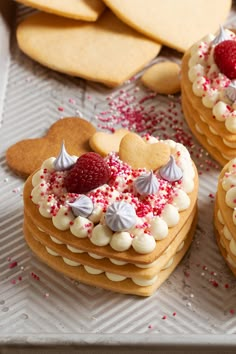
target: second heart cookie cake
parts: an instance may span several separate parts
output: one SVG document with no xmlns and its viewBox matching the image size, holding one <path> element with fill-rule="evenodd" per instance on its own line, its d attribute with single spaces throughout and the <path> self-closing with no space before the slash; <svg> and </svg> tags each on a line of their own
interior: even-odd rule
<svg viewBox="0 0 236 354">
<path fill-rule="evenodd" d="M 220 174 L 218 182 L 217 195 L 215 203 L 215 213 L 214 218 L 215 232 L 217 240 L 218 245 L 224 258 L 234 274 L 236 276 L 236 208 L 236 160 L 235 158 L 225 165 Z"/>
<path fill-rule="evenodd" d="M 40 169 L 27 179 L 24 190 L 24 231 L 26 241 L 39 258 L 55 270 L 84 283 L 123 293 L 150 296 L 172 272 L 185 254 L 191 243 L 196 224 L 197 210 L 198 174 L 186 148 L 182 145 L 171 140 L 160 141 L 150 135 L 143 138 L 144 149 L 148 145 L 148 160 L 152 160 L 152 151 L 159 149 L 159 159 L 150 170 L 145 167 L 144 154 L 140 151 L 142 166 L 138 167 L 135 155 L 135 167 L 132 167 L 132 157 L 127 150 L 127 134 L 121 141 L 119 153 L 111 152 L 104 158 L 95 152 L 86 153 L 77 158 L 68 154 L 64 147 L 58 157 L 52 157 L 44 161 Z M 130 138 L 135 139 L 133 132 Z"/>
<path fill-rule="evenodd" d="M 182 103 L 184 114 L 190 128 L 199 141 L 218 162 L 223 166 L 236 155 L 236 85 L 235 81 L 236 77 L 236 35 L 232 32 L 221 28 L 220 33 L 215 36 L 211 34 L 206 36 L 191 47 L 184 56 L 182 64 L 182 78 L 181 82 L 182 90 Z"/>
</svg>

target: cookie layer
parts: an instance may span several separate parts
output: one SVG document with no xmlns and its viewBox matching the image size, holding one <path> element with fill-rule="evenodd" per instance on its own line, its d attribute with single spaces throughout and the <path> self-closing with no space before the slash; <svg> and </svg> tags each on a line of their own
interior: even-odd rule
<svg viewBox="0 0 236 354">
<path fill-rule="evenodd" d="M 222 254 L 228 264 L 235 275 L 236 275 L 236 228 L 235 209 L 234 205 L 236 204 L 236 159 L 233 159 L 225 165 L 220 174 L 218 181 L 217 196 L 216 194 L 214 213 L 214 223 L 216 234 L 220 248 Z"/>
<path fill-rule="evenodd" d="M 135 284 L 132 280 L 128 278 L 121 281 L 113 281 L 108 279 L 106 275 L 102 273 L 96 275 L 88 273 L 82 265 L 75 266 L 69 265 L 60 257 L 53 256 L 48 253 L 44 245 L 37 241 L 35 239 L 28 229 L 26 225 L 24 225 L 24 233 L 26 241 L 34 253 L 45 263 L 52 268 L 71 278 L 82 282 L 86 284 L 117 292 L 142 296 L 149 296 L 153 294 L 170 275 L 184 256 L 190 246 L 195 229 L 195 225 L 194 223 L 185 242 L 184 246 L 175 256 L 171 265 L 166 269 L 160 271 L 156 277 L 156 279 L 152 285 L 146 286 L 142 286 Z"/>
</svg>

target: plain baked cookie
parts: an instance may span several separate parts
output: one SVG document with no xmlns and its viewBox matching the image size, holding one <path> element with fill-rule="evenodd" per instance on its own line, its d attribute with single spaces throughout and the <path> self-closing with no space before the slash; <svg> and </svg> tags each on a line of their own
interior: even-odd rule
<svg viewBox="0 0 236 354">
<path fill-rule="evenodd" d="M 87 284 L 118 292 L 149 297 L 174 270 L 190 246 L 197 222 L 197 209 L 198 177 L 196 169 L 187 150 L 183 145 L 170 140 L 160 142 L 152 136 L 145 136 L 144 141 L 151 147 L 162 143 L 169 147 L 169 160 L 156 163 L 152 171 L 142 168 L 133 168 L 126 162 L 122 161 L 117 153 L 110 153 L 104 158 L 93 152 L 80 155 L 77 160 L 63 148 L 57 157 L 51 157 L 45 160 L 40 169 L 36 171 L 27 179 L 24 189 L 24 232 L 26 241 L 35 254 L 52 268 L 72 278 Z M 139 160 L 143 162 L 143 155 Z"/>
<path fill-rule="evenodd" d="M 122 139 L 129 131 L 125 129 L 118 129 L 113 133 L 97 132 L 90 138 L 89 143 L 92 150 L 98 153 L 102 156 L 104 157 L 110 153 L 111 152 L 119 152 L 120 143 Z"/>
<path fill-rule="evenodd" d="M 182 61 L 181 97 L 184 115 L 189 127 L 200 142 L 213 157 L 223 166 L 236 155 L 236 107 L 235 103 L 236 93 L 236 89 L 234 81 L 236 77 L 236 71 L 234 68 L 234 62 L 236 62 L 236 56 L 234 52 L 236 45 L 236 37 L 234 33 L 227 30 L 222 29 L 215 35 L 211 34 L 207 35 L 193 45 L 185 54 Z M 223 47 L 224 57 L 219 55 Z M 232 69 L 230 63 L 227 62 L 228 57 L 232 63 Z"/>
<path fill-rule="evenodd" d="M 41 166 L 42 162 L 48 157 L 57 155 L 63 140 L 67 146 L 68 151 L 73 155 L 78 155 L 90 151 L 89 140 L 92 135 L 96 132 L 96 128 L 89 122 L 83 119 L 75 117 L 67 117 L 59 120 L 52 125 L 47 132 L 46 135 L 40 138 L 28 139 L 22 140 L 9 147 L 6 152 L 6 160 L 9 167 L 17 174 L 23 177 L 27 177 Z"/>
<path fill-rule="evenodd" d="M 76 21 L 44 13 L 40 13 L 30 16 L 21 23 L 17 29 L 17 39 L 20 49 L 26 54 L 43 65 L 55 70 L 74 76 L 103 83 L 108 86 L 117 86 L 121 84 L 144 67 L 148 63 L 157 56 L 161 48 L 159 44 L 137 32 L 120 21 L 120 20 L 108 10 L 103 13 L 96 23 L 87 23 L 80 21 Z"/>
<path fill-rule="evenodd" d="M 147 87 L 156 92 L 162 94 L 166 94 L 166 95 L 178 93 L 180 90 L 180 66 L 176 63 L 170 61 L 161 62 L 156 64 L 152 66 L 146 70 L 141 78 L 141 82 Z"/>
<path fill-rule="evenodd" d="M 231 0 L 200 0 L 196 1 L 190 0 L 180 0 L 176 1 L 172 0 L 130 0 L 126 1 L 116 0 L 104 0 L 105 4 L 123 21 L 140 32 L 159 42 L 182 52 L 186 51 L 191 45 L 206 33 L 217 31 L 219 24 L 224 23 L 231 6 Z"/>
<path fill-rule="evenodd" d="M 70 18 L 83 20 L 84 21 L 96 21 L 103 11 L 104 11 L 105 7 L 104 3 L 100 0 L 68 0 L 70 1 L 62 0 L 16 0 L 23 4 L 43 11 Z"/>
</svg>

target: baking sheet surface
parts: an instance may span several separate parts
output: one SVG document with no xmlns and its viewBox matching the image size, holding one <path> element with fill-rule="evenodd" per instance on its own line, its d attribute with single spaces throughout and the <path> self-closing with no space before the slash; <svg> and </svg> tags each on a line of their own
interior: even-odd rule
<svg viewBox="0 0 236 354">
<path fill-rule="evenodd" d="M 190 343 L 232 344 L 236 342 L 232 335 L 236 333 L 236 289 L 234 277 L 223 261 L 215 242 L 212 223 L 214 198 L 219 170 L 219 166 L 212 160 L 191 135 L 184 121 L 179 96 L 167 97 L 152 94 L 142 86 L 139 80 L 141 73 L 118 89 L 112 90 L 101 85 L 57 73 L 45 68 L 34 62 L 21 53 L 16 44 L 14 25 L 30 12 L 27 8 L 18 5 L 11 30 L 11 50 L 8 54 L 8 45 L 1 47 L 0 56 L 0 72 L 5 81 L 0 90 L 1 115 L 0 140 L 0 183 L 1 187 L 0 208 L 0 342 L 11 343 L 65 343 L 69 341 L 73 343 L 101 343 L 105 344 L 120 343 L 171 343 L 175 344 Z M 5 149 L 22 138 L 32 138 L 42 136 L 52 123 L 64 116 L 81 116 L 92 122 L 100 129 L 106 131 L 113 127 L 119 127 L 128 124 L 128 128 L 144 133 L 144 124 L 137 119 L 142 116 L 147 131 L 164 138 L 168 137 L 184 142 L 189 148 L 200 172 L 199 221 L 194 241 L 190 250 L 178 268 L 160 289 L 151 298 L 140 298 L 118 294 L 84 285 L 66 278 L 50 269 L 34 257 L 25 243 L 22 231 L 23 210 L 22 199 L 23 180 L 15 176 L 8 168 L 5 161 Z M 180 57 L 176 52 L 164 49 L 156 61 L 162 60 L 166 58 L 179 61 Z M 233 27 L 236 16 L 234 6 L 227 22 L 228 27 Z M 0 32 L 7 38 L 6 25 L 1 25 Z"/>
</svg>

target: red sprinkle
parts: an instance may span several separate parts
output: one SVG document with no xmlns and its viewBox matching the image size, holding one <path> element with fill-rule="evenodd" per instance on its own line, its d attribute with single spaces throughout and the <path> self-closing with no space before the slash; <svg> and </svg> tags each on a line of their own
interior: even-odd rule
<svg viewBox="0 0 236 354">
<path fill-rule="evenodd" d="M 9 265 L 10 270 L 11 269 L 17 266 L 18 263 L 15 261 L 13 262 L 10 264 Z"/>
<path fill-rule="evenodd" d="M 218 287 L 219 285 L 217 281 L 215 280 L 210 280 L 210 281 L 214 287 Z"/>
<path fill-rule="evenodd" d="M 33 278 L 39 281 L 40 279 L 40 277 L 33 272 L 32 271 L 31 275 Z"/>
<path fill-rule="evenodd" d="M 63 112 L 64 110 L 65 109 L 61 106 L 59 106 L 58 108 L 58 112 L 59 111 Z"/>
</svg>

